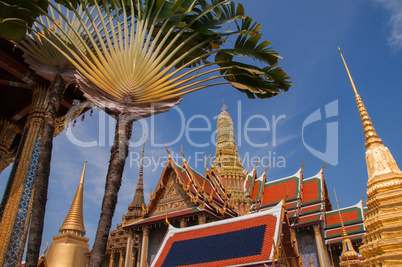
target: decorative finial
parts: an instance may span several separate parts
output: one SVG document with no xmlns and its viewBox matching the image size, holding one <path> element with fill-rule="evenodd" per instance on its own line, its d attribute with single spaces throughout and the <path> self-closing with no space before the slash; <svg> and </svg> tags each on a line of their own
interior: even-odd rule
<svg viewBox="0 0 402 267">
<path fill-rule="evenodd" d="M 368 115 L 367 111 L 358 93 L 345 60 L 343 56 L 339 47 L 338 48 L 346 70 L 351 84 L 354 92 L 357 105 L 362 124 L 366 142 L 366 146 L 368 146 L 369 142 L 368 143 L 369 139 L 373 139 L 374 142 L 378 143 L 382 143 L 381 139 L 379 139 L 377 133 L 376 133 L 370 118 Z"/>
<path fill-rule="evenodd" d="M 183 161 L 185 164 L 186 160 L 183 152 L 183 145 L 181 145 L 181 153 L 183 157 Z"/>
<path fill-rule="evenodd" d="M 304 157 L 302 157 L 302 161 L 303 159 L 302 163 L 301 168 L 304 167 L 304 163 L 305 163 Z"/>
<path fill-rule="evenodd" d="M 287 191 L 286 195 L 284 199 L 285 201 L 289 196 L 289 188 L 286 182 L 285 184 Z"/>
<path fill-rule="evenodd" d="M 150 200 L 151 202 L 154 198 L 155 200 L 155 196 L 156 195 L 152 194 L 151 188 L 149 194 L 150 192 Z"/>
<path fill-rule="evenodd" d="M 267 159 L 267 165 L 265 170 L 264 171 L 264 176 L 265 174 L 265 173 L 268 169 L 269 165 L 269 161 Z"/>
<path fill-rule="evenodd" d="M 167 142 L 166 143 L 166 150 L 168 154 L 168 158 L 170 159 L 171 157 L 170 153 L 168 149 Z"/>
<path fill-rule="evenodd" d="M 257 156 L 257 161 L 255 166 L 254 169 L 256 169 L 256 167 L 257 167 L 259 162 L 259 158 Z"/>
<path fill-rule="evenodd" d="M 211 159 L 211 155 L 210 153 L 209 158 L 211 167 L 211 171 L 214 167 L 214 166 Z"/>
<path fill-rule="evenodd" d="M 223 102 L 222 111 L 226 111 L 227 106 L 225 104 L 225 100 L 223 100 Z"/>
<path fill-rule="evenodd" d="M 342 228 L 344 238 L 347 235 L 345 230 L 344 225 L 340 211 L 340 210 L 336 194 L 335 187 L 334 189 L 334 193 L 335 197 L 338 210 L 339 215 Z"/>
<path fill-rule="evenodd" d="M 204 159 L 204 160 L 207 170 L 208 173 L 209 169 L 207 162 L 207 157 L 205 154 Z"/>
<path fill-rule="evenodd" d="M 326 166 L 326 161 L 324 157 L 323 159 L 324 163 L 322 167 L 323 170 Z"/>
<path fill-rule="evenodd" d="M 166 224 L 170 226 L 170 222 L 168 220 L 168 214 L 167 212 L 165 219 Z"/>
</svg>

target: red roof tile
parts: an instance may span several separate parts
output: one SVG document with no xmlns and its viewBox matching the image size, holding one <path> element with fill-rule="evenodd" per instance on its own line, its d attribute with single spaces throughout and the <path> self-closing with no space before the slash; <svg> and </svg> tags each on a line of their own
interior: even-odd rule
<svg viewBox="0 0 402 267">
<path fill-rule="evenodd" d="M 191 227 L 185 228 L 175 228 L 171 226 L 154 261 L 151 266 L 164 266 L 164 263 L 170 266 L 222 266 L 246 264 L 257 262 L 267 262 L 272 260 L 273 242 L 277 243 L 279 236 L 280 222 L 278 218 L 282 219 L 282 206 L 280 204 L 269 210 L 244 216 Z M 227 239 L 231 239 L 242 240 L 242 242 L 227 242 Z M 234 247 L 225 252 L 225 248 L 230 245 Z M 239 250 L 238 254 L 232 254 L 233 250 Z M 264 229 L 261 237 L 260 229 Z M 192 251 L 192 253 L 184 253 L 184 251 Z M 258 235 L 251 238 L 250 235 Z M 226 244 L 220 244 L 222 242 Z"/>
</svg>

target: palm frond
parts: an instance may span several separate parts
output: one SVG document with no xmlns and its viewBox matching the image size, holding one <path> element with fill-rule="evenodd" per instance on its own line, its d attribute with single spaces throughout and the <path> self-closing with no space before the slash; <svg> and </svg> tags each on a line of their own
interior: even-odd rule
<svg viewBox="0 0 402 267">
<path fill-rule="evenodd" d="M 52 10 L 40 24 L 43 28 L 53 23 L 58 30 L 41 32 L 35 29 L 39 36 L 51 45 L 78 70 L 77 80 L 88 98 L 99 105 L 112 104 L 121 110 L 135 109 L 140 105 L 149 105 L 156 102 L 176 102 L 184 94 L 210 86 L 227 83 L 252 97 L 266 98 L 287 90 L 291 84 L 287 82 L 288 76 L 279 68 L 273 68 L 277 63 L 279 56 L 270 46 L 270 42 L 261 41 L 260 25 L 245 15 L 242 5 L 238 5 L 236 9 L 234 4 L 227 0 L 180 0 L 172 1 L 160 0 L 134 1 L 129 2 L 130 8 L 121 8 L 117 6 L 128 7 L 123 0 L 107 5 L 105 1 L 102 9 L 95 1 L 93 8 L 83 7 L 72 11 L 73 16 L 58 6 L 48 3 Z M 267 69 L 232 60 L 236 58 L 246 58 L 268 64 Z M 234 48 L 221 48 L 231 36 L 237 36 Z M 214 61 L 209 59 L 216 53 Z M 226 27 L 234 22 L 234 27 Z M 57 20 L 64 21 L 57 24 Z"/>
</svg>

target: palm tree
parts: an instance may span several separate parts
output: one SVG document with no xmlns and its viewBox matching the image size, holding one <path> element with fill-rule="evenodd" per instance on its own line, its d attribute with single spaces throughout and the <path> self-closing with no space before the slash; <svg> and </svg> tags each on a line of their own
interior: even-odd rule
<svg viewBox="0 0 402 267">
<path fill-rule="evenodd" d="M 35 32 L 41 32 L 41 34 L 30 34 L 22 41 L 15 44 L 24 52 L 25 60 L 35 72 L 51 81 L 50 88 L 49 102 L 46 109 L 43 127 L 41 135 L 40 151 L 38 157 L 37 174 L 36 174 L 32 207 L 32 220 L 30 226 L 29 244 L 27 254 L 30 255 L 37 250 L 39 252 L 42 236 L 44 218 L 48 187 L 53 142 L 53 138 L 55 130 L 55 121 L 60 105 L 63 93 L 68 83 L 75 82 L 75 66 L 63 55 L 69 53 L 72 48 L 68 49 L 64 48 L 64 54 L 55 48 L 55 44 L 63 50 L 64 45 L 59 42 L 65 43 L 66 47 L 70 46 L 64 33 L 68 35 L 70 39 L 74 39 L 74 34 L 65 27 L 62 33 L 54 25 L 57 21 L 47 21 L 48 27 L 44 28 L 37 25 L 35 27 Z M 79 23 L 74 12 L 71 12 L 70 26 L 79 31 Z M 42 17 L 38 17 L 42 24 L 45 23 Z M 38 257 L 33 260 L 35 267 Z M 55 34 L 60 38 L 54 38 Z M 83 12 L 77 14 L 83 15 Z M 53 31 L 52 35 L 49 31 Z M 44 36 L 44 38 L 39 37 Z"/>
<path fill-rule="evenodd" d="M 178 0 L 174 1 L 160 0 L 113 1 L 109 6 L 103 1 L 103 10 L 95 1 L 94 8 L 83 7 L 84 17 L 74 10 L 82 31 L 76 30 L 63 12 L 51 3 L 49 5 L 58 15 L 58 21 L 50 15 L 46 17 L 62 33 L 63 38 L 54 31 L 36 32 L 44 39 L 50 43 L 77 68 L 76 79 L 87 98 L 99 106 L 113 107 L 116 112 L 117 121 L 114 142 L 111 152 L 100 219 L 89 266 L 101 266 L 116 204 L 131 135 L 133 122 L 142 118 L 166 111 L 180 102 L 184 94 L 216 85 L 229 84 L 250 97 L 269 98 L 289 89 L 291 84 L 285 72 L 277 66 L 279 55 L 269 47 L 270 42 L 261 42 L 260 25 L 244 15 L 243 8 L 239 3 L 236 9 L 235 4 L 227 0 Z M 262 68 L 246 63 L 233 60 L 236 58 L 256 60 L 268 65 Z M 236 38 L 233 48 L 223 48 L 224 43 L 232 37 Z M 40 254 L 38 249 L 37 253 L 27 256 L 27 262 L 36 260 Z M 74 39 L 67 34 L 61 25 L 68 25 L 68 30 L 73 33 Z M 42 28 L 49 27 L 41 21 Z M 58 41 L 52 41 L 50 36 Z"/>
</svg>

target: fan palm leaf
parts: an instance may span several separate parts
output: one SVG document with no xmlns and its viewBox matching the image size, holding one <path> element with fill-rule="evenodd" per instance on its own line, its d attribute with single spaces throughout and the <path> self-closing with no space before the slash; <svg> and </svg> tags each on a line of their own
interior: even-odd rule
<svg viewBox="0 0 402 267">
<path fill-rule="evenodd" d="M 209 65 L 207 60 L 210 56 L 219 52 L 238 57 L 248 57 L 271 65 L 276 64 L 279 55 L 269 47 L 270 42 L 260 42 L 259 24 L 255 23 L 248 17 L 244 16 L 242 6 L 236 10 L 233 3 L 225 0 L 217 0 L 209 4 L 205 1 L 177 1 L 166 18 L 161 19 L 159 15 L 165 12 L 166 6 L 159 3 L 164 1 L 146 1 L 146 7 L 141 6 L 138 0 L 136 9 L 132 0 L 130 11 L 106 8 L 104 12 L 95 2 L 94 10 L 97 15 L 95 20 L 89 9 L 84 7 L 84 13 L 88 19 L 84 20 L 79 12 L 75 11 L 82 28 L 82 33 L 75 30 L 73 25 L 55 5 L 50 5 L 68 25 L 68 30 L 56 24 L 62 36 L 67 36 L 67 32 L 75 32 L 76 40 L 70 37 L 63 47 L 56 47 L 78 70 L 77 79 L 89 99 L 99 105 L 112 105 L 121 110 L 136 109 L 135 105 L 159 102 L 177 102 L 178 97 L 202 88 L 201 84 L 208 82 L 208 86 L 235 82 L 237 71 L 221 71 L 237 67 L 230 57 L 226 57 L 227 64 L 215 61 Z M 234 49 L 219 49 L 227 36 L 238 35 Z M 228 30 L 222 25 L 241 19 L 241 25 L 234 30 Z M 267 85 L 271 82 L 260 70 L 259 74 L 254 73 L 249 79 L 265 80 Z M 198 64 L 198 74 L 193 76 L 194 70 L 190 68 Z M 59 34 L 50 32 L 55 39 L 63 40 Z M 290 86 L 278 87 L 278 91 L 285 90 Z M 220 78 L 226 78 L 226 81 L 215 82 Z M 182 2 L 187 2 L 186 8 L 181 7 Z M 69 41 L 75 49 L 68 47 Z M 81 37 L 84 32 L 88 38 Z M 84 47 L 89 53 L 82 52 Z M 93 53 L 87 43 L 93 47 Z M 215 70 L 218 75 L 211 75 Z M 57 22 L 52 16 L 53 23 Z"/>
<path fill-rule="evenodd" d="M 34 31 L 42 39 L 50 44 L 77 69 L 75 78 L 87 98 L 99 106 L 113 106 L 118 113 L 114 143 L 112 147 L 100 219 L 89 266 L 101 266 L 119 189 L 126 158 L 128 154 L 128 141 L 131 137 L 132 125 L 134 121 L 160 112 L 164 112 L 181 101 L 183 95 L 198 90 L 216 85 L 229 84 L 250 97 L 268 98 L 286 90 L 290 87 L 286 73 L 276 66 L 279 55 L 269 47 L 270 43 L 260 41 L 260 25 L 244 14 L 243 8 L 240 4 L 236 7 L 230 0 L 136 0 L 124 1 L 117 0 L 108 2 L 104 1 L 101 7 L 96 0 L 93 6 L 70 11 L 75 14 L 76 21 L 70 18 L 71 14 L 48 1 L 51 12 L 42 19 L 38 20 Z M 237 38 L 233 49 L 224 48 L 224 43 L 232 37 Z M 256 60 L 268 65 L 261 68 L 248 63 Z M 40 29 L 49 29 L 53 24 L 55 30 L 40 31 Z"/>
</svg>

